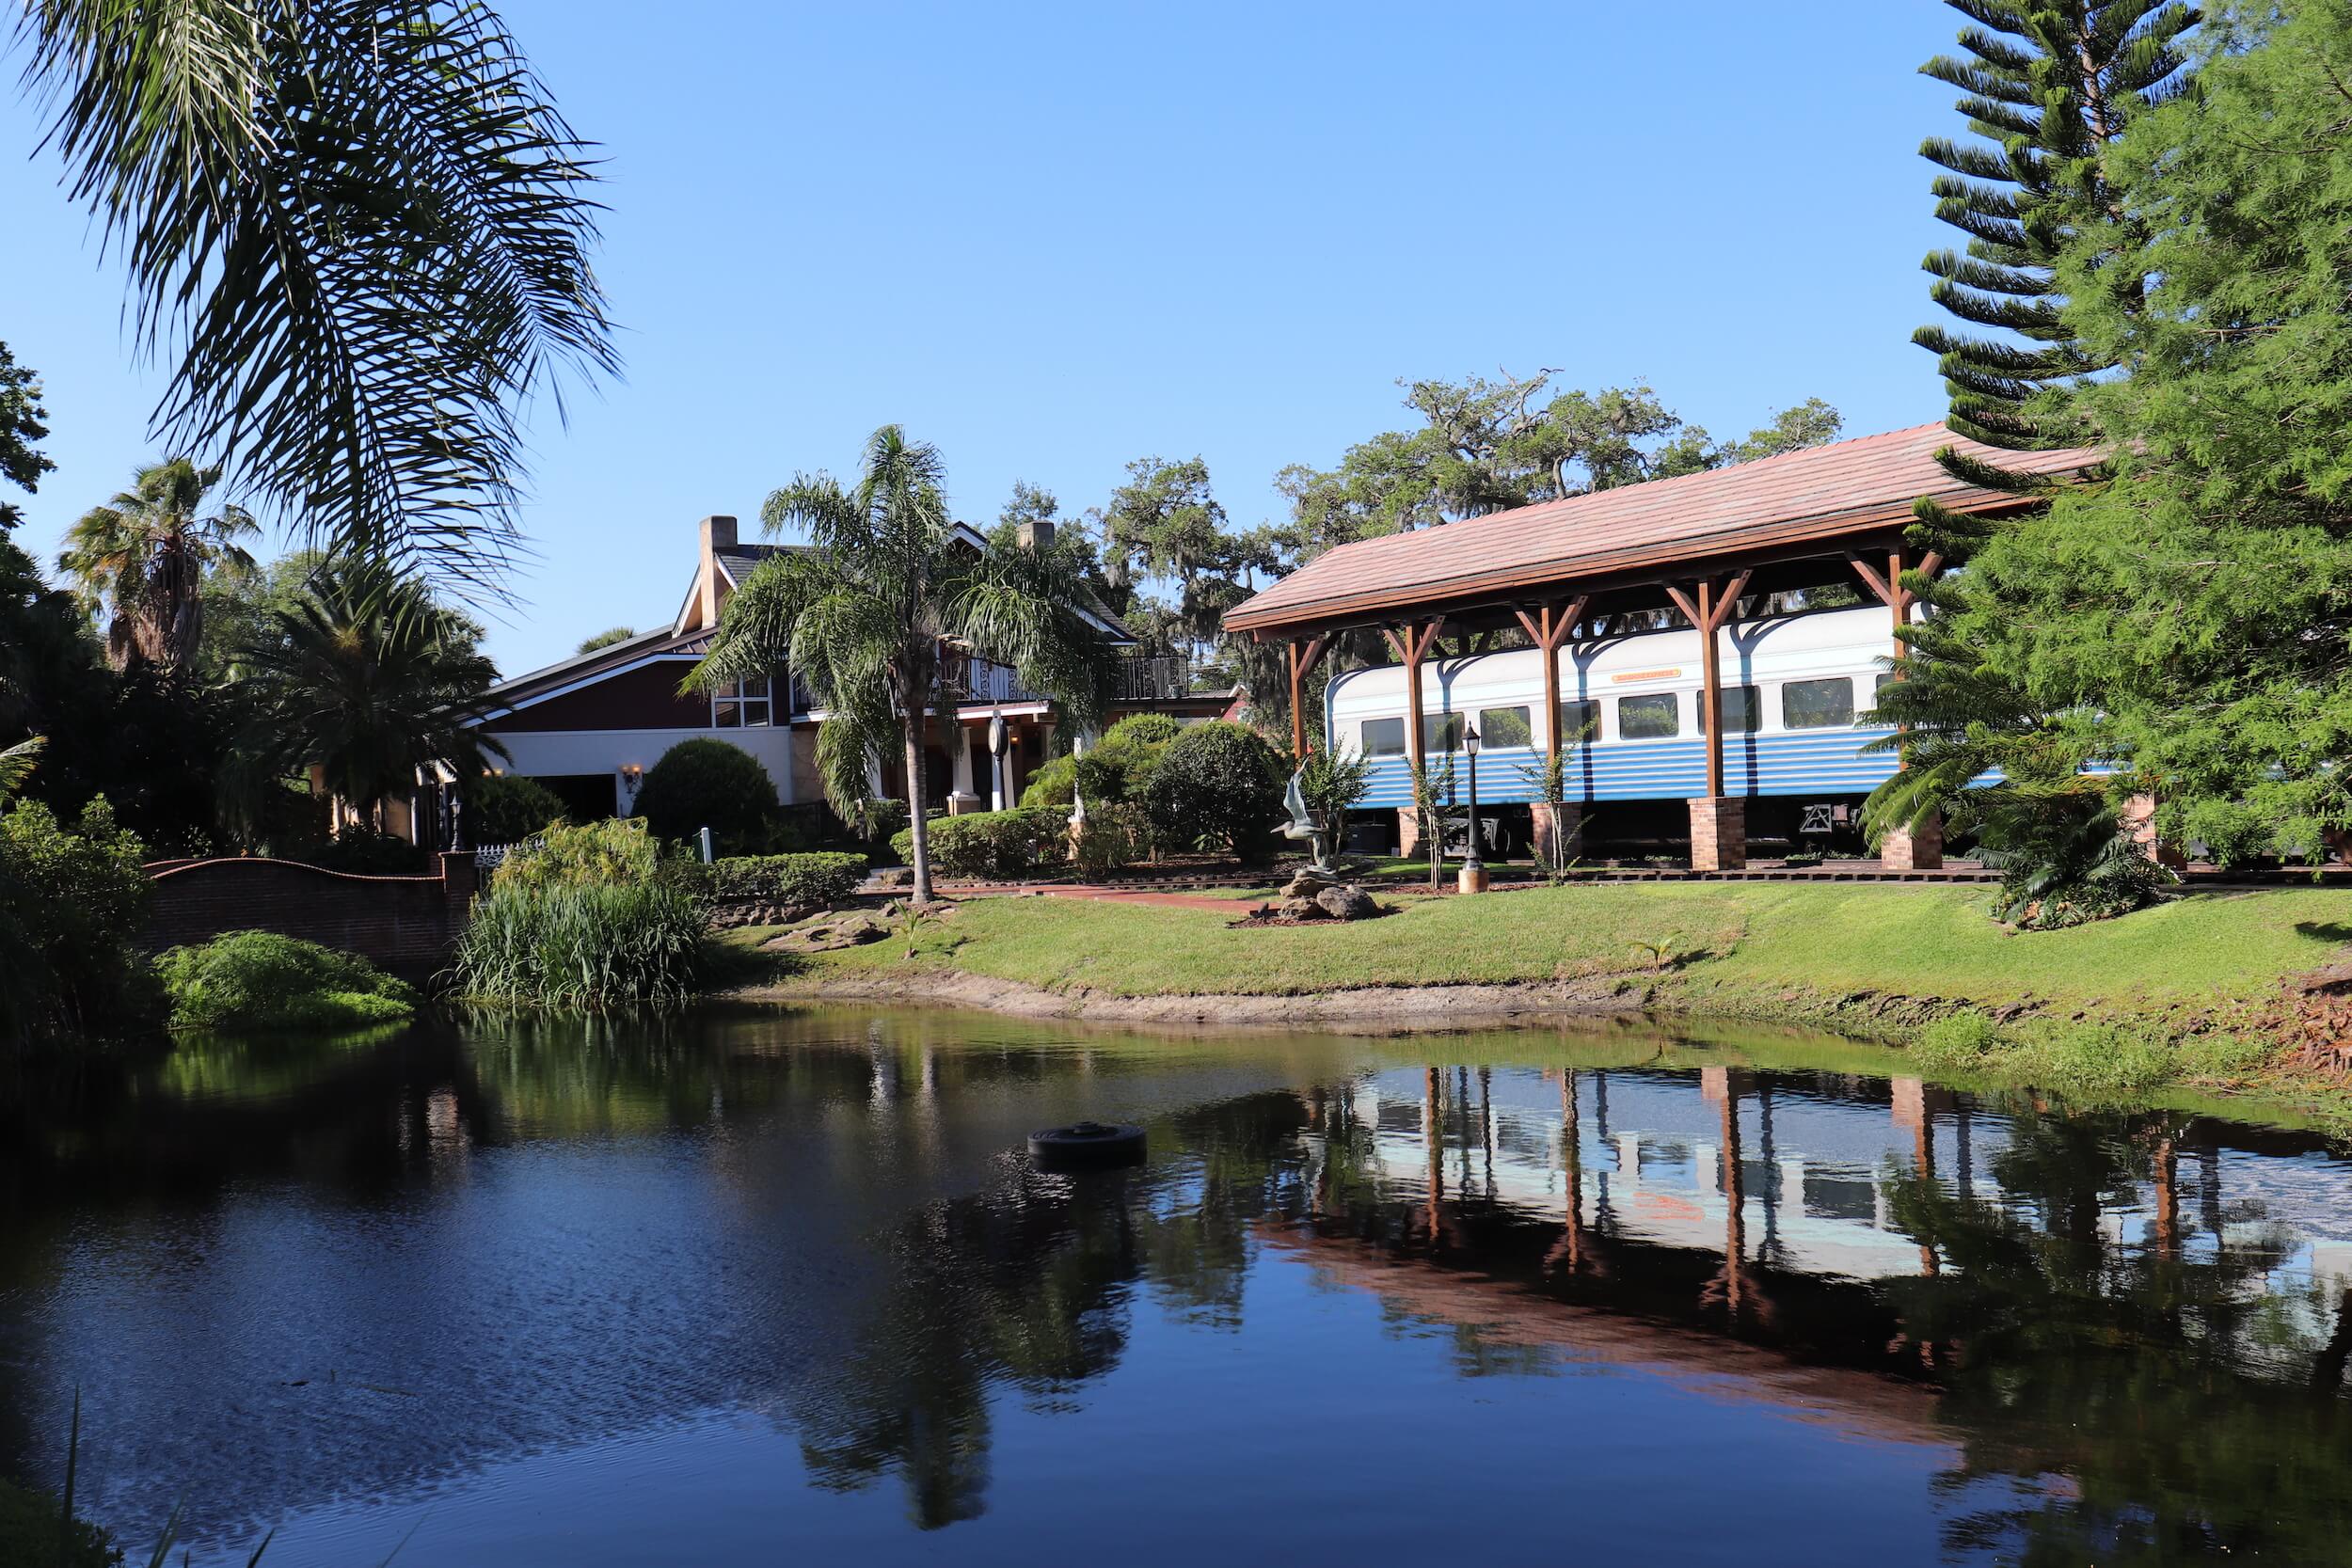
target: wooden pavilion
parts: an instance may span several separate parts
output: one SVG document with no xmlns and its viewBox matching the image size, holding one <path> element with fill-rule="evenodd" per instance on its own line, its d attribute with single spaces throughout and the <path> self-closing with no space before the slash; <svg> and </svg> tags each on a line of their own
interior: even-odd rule
<svg viewBox="0 0 2352 1568">
<path fill-rule="evenodd" d="M 2014 495 L 1959 483 L 1935 460 L 1947 446 L 2011 470 L 2069 478 L 2100 460 L 2088 449 L 2024 453 L 1984 448 L 1932 423 L 1705 472 L 1584 495 L 1336 546 L 1226 613 L 1227 631 L 1286 646 L 1295 750 L 1304 752 L 1304 681 L 1340 631 L 1375 626 L 1406 673 L 1408 756 L 1417 770 L 1422 763 L 1422 668 L 1444 635 L 1457 637 L 1468 654 L 1499 630 L 1515 629 L 1546 653 L 1547 714 L 1559 712 L 1559 651 L 1568 641 L 1628 635 L 1632 614 L 1669 607 L 1701 632 L 1707 794 L 1690 800 L 1693 868 L 1724 871 L 1745 865 L 1745 799 L 1724 794 L 1723 701 L 1718 632 L 1750 601 L 1785 590 L 1847 579 L 1890 610 L 1890 632 L 1915 616 L 1916 589 L 1942 570 L 1941 559 L 1905 543 L 1915 499 L 1926 497 L 1955 512 L 1993 515 L 2026 505 Z M 1940 865 L 1941 833 L 1890 834 L 1881 853 L 1890 870 Z M 1558 724 L 1547 719 L 1551 747 L 1559 746 Z"/>
</svg>

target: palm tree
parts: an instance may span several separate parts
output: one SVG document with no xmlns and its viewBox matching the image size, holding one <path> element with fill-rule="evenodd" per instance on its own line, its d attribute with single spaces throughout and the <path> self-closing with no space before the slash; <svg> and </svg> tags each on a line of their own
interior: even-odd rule
<svg viewBox="0 0 2352 1568">
<path fill-rule="evenodd" d="M 243 508 L 230 503 L 209 517 L 199 515 L 206 495 L 221 479 L 219 467 L 201 468 L 183 456 L 137 468 L 132 487 L 82 515 L 68 533 L 69 546 L 58 558 L 59 568 L 79 582 L 90 606 L 108 611 L 108 658 L 120 670 L 150 662 L 168 669 L 183 669 L 194 657 L 201 637 L 202 582 L 208 571 L 251 572 L 254 559 L 238 541 L 259 535 L 259 526 Z"/>
<path fill-rule="evenodd" d="M 365 811 L 370 824 L 380 830 L 382 799 L 409 790 L 420 768 L 441 761 L 466 778 L 487 771 L 486 754 L 506 755 L 498 743 L 466 722 L 485 712 L 484 694 L 496 678 L 494 664 L 477 649 L 481 628 L 437 601 L 423 582 L 383 561 L 327 561 L 292 601 L 267 610 L 255 642 L 241 653 L 255 706 L 237 749 L 242 770 L 259 786 L 315 767 L 332 795 Z"/>
<path fill-rule="evenodd" d="M 1059 703 L 1075 724 L 1091 723 L 1099 714 L 1108 645 L 1078 607 L 1086 589 L 1059 555 L 959 536 L 942 492 L 943 467 L 935 447 L 910 442 L 900 427 L 889 424 L 868 438 L 857 484 L 846 490 L 829 475 L 801 475 L 768 497 L 761 518 L 771 535 L 793 526 L 805 531 L 811 547 L 772 556 L 751 572 L 728 602 L 711 649 L 686 680 L 691 690 L 766 676 L 785 663 L 830 713 L 819 728 L 816 756 L 830 801 L 846 818 L 870 795 L 869 769 L 897 740 L 906 773 L 916 903 L 932 898 L 923 768 L 927 711 L 940 705 L 941 647 L 951 644 L 1012 669 L 1022 683 Z"/>
<path fill-rule="evenodd" d="M 138 351 L 163 354 L 172 372 L 153 419 L 157 439 L 213 462 L 235 458 L 240 491 L 300 515 L 326 548 L 417 559 L 445 579 L 490 589 L 513 532 L 510 504 L 523 462 L 515 409 L 543 387 L 560 391 L 567 372 L 609 372 L 618 364 L 588 252 L 596 237 L 586 146 L 566 126 L 495 12 L 480 0 L 215 0 L 129 5 L 119 0 L 23 0 L 15 31 L 29 92 L 52 117 L 43 146 L 61 154 L 69 186 L 127 264 L 130 323 Z"/>
</svg>

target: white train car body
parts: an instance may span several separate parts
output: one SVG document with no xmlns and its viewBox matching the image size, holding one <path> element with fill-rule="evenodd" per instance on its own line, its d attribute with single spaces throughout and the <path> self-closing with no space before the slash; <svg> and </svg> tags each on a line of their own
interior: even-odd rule
<svg viewBox="0 0 2352 1568">
<path fill-rule="evenodd" d="M 1478 798 L 1494 805 L 1534 800 L 1540 793 L 1533 777 L 1555 722 L 1578 740 L 1569 753 L 1566 798 L 1586 802 L 1682 800 L 1707 793 L 1699 633 L 1685 627 L 1563 646 L 1558 653 L 1562 715 L 1545 715 L 1542 655 L 1532 648 L 1430 661 L 1422 669 L 1423 722 L 1429 759 L 1454 752 L 1457 797 L 1464 784 L 1460 736 L 1465 722 L 1481 730 Z M 1892 729 L 1868 721 L 1894 646 L 1885 609 L 1868 606 L 1732 624 L 1717 632 L 1726 715 L 1724 758 L 1724 792 L 1735 796 L 1825 798 L 1866 794 L 1895 771 L 1894 754 L 1862 749 Z M 1326 742 L 1339 752 L 1367 755 L 1374 765 L 1368 809 L 1411 805 L 1405 728 L 1406 681 L 1402 666 L 1348 673 L 1332 680 L 1326 694 Z"/>
</svg>

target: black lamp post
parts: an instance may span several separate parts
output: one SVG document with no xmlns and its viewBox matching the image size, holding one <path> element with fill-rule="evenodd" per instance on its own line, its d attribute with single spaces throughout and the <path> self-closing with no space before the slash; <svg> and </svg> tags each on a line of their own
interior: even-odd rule
<svg viewBox="0 0 2352 1568">
<path fill-rule="evenodd" d="M 1468 790 L 1469 839 L 1463 867 L 1465 873 L 1484 874 L 1476 783 L 1477 777 L 1477 759 L 1481 745 L 1481 738 L 1475 725 L 1466 722 L 1463 734 L 1463 746 L 1468 758 Z"/>
</svg>

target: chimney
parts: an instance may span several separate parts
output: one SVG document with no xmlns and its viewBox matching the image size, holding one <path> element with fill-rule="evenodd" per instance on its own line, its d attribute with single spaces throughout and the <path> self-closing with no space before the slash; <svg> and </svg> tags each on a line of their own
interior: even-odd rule
<svg viewBox="0 0 2352 1568">
<path fill-rule="evenodd" d="M 1022 548 L 1039 553 L 1050 552 L 1055 545 L 1056 524 L 1049 518 L 1040 517 L 1019 524 L 1016 532 L 1017 541 Z"/>
<path fill-rule="evenodd" d="M 724 585 L 717 561 L 718 551 L 735 546 L 738 542 L 737 518 L 731 515 L 715 515 L 704 517 L 699 524 L 700 551 L 698 593 L 701 628 L 717 626 L 724 597 Z"/>
</svg>

